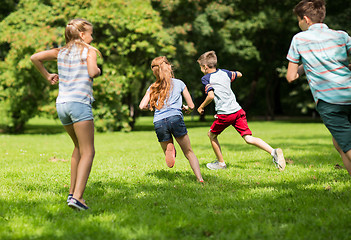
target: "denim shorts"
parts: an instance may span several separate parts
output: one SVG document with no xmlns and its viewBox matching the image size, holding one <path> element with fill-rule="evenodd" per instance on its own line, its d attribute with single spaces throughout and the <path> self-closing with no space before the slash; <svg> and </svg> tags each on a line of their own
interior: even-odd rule
<svg viewBox="0 0 351 240">
<path fill-rule="evenodd" d="M 176 138 L 183 136 L 187 134 L 187 130 L 182 116 L 176 115 L 175 116 L 171 116 L 163 119 L 156 122 L 154 122 L 154 126 L 157 137 L 159 142 L 164 142 L 169 140 L 172 139 L 172 135 Z"/>
<path fill-rule="evenodd" d="M 325 125 L 328 129 L 340 147 L 343 151 L 345 153 L 351 149 L 351 105 L 330 104 L 322 100 L 318 100 L 317 109 Z"/>
<path fill-rule="evenodd" d="M 66 102 L 64 103 L 56 103 L 56 107 L 59 119 L 60 119 L 63 125 L 69 125 L 78 122 L 90 120 L 93 120 L 92 106 L 88 104 L 77 102 Z"/>
</svg>

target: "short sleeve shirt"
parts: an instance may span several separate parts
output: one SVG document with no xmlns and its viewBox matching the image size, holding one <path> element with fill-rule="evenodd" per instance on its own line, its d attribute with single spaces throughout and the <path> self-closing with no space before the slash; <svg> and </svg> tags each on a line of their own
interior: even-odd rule
<svg viewBox="0 0 351 240">
<path fill-rule="evenodd" d="M 336 104 L 351 104 L 351 72 L 348 67 L 348 56 L 351 52 L 351 38 L 345 31 L 337 31 L 329 29 L 328 26 L 322 23 L 317 23 L 310 26 L 308 30 L 299 33 L 294 36 L 291 43 L 287 57 L 288 60 L 297 64 L 301 60 L 303 64 L 310 88 L 315 101 L 316 103 L 320 99 L 329 103 Z"/>
<path fill-rule="evenodd" d="M 56 100 L 57 103 L 70 102 L 79 102 L 87 104 L 91 104 L 94 100 L 93 95 L 93 79 L 88 75 L 87 58 L 88 48 L 80 49 L 74 45 L 69 49 L 64 48 L 59 51 L 57 60 L 59 79 L 59 92 L 58 96 Z"/>
<path fill-rule="evenodd" d="M 237 78 L 237 73 L 223 69 L 217 69 L 217 71 L 213 73 L 209 73 L 202 77 L 202 82 L 205 88 L 205 92 L 207 95 L 209 91 L 214 91 L 215 98 L 214 99 L 215 104 L 215 108 L 218 114 L 231 114 L 236 112 L 240 110 L 241 106 L 237 103 L 235 95 L 231 88 L 231 82 Z"/>
<path fill-rule="evenodd" d="M 156 122 L 165 118 L 176 115 L 183 116 L 182 111 L 182 93 L 186 86 L 182 80 L 176 79 L 173 78 L 172 81 L 173 85 L 168 99 L 165 100 L 163 107 L 159 110 L 156 109 L 154 114 L 154 118 L 153 122 Z M 149 91 L 150 87 L 148 90 Z"/>
</svg>

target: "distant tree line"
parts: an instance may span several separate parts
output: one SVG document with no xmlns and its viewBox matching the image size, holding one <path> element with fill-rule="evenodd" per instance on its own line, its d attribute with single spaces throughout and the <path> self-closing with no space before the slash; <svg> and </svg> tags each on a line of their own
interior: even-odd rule
<svg viewBox="0 0 351 240">
<path fill-rule="evenodd" d="M 299 30 L 292 8 L 299 1 L 261 0 L 222 0 L 218 1 L 200 0 L 128 0 L 59 0 L 3 0 L 0 7 L 0 128 L 10 132 L 22 132 L 28 119 L 40 115 L 55 116 L 55 100 L 58 90 L 58 86 L 49 86 L 34 68 L 29 59 L 34 52 L 64 45 L 64 28 L 69 19 L 78 17 L 87 19 L 94 24 L 94 44 L 104 55 L 99 61 L 103 69 L 103 75 L 94 80 L 94 108 L 95 124 L 98 131 L 131 130 L 139 113 L 137 106 L 142 96 L 154 79 L 150 70 L 150 61 L 156 56 L 165 55 L 174 63 L 175 75 L 186 83 L 195 101 L 199 103 L 204 96 L 201 81 L 201 73 L 196 60 L 204 51 L 215 50 L 218 56 L 218 67 L 242 72 L 244 77 L 233 83 L 232 87 L 239 102 L 247 112 L 248 116 L 262 115 L 271 120 L 278 115 L 310 115 L 314 110 L 314 103 L 306 81 L 301 80 L 289 85 L 284 78 L 287 63 L 286 56 L 291 39 Z M 327 17 L 325 22 L 332 28 L 351 31 L 351 5 L 350 1 L 330 0 L 327 3 Z M 56 63 L 48 64 L 50 71 L 57 72 Z M 208 113 L 214 113 L 210 106 Z"/>
</svg>

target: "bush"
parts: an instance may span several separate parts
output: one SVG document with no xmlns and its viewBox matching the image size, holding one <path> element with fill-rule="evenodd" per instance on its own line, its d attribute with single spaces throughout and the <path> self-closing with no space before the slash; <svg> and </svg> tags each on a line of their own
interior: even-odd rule
<svg viewBox="0 0 351 240">
<path fill-rule="evenodd" d="M 102 52 L 104 58 L 98 60 L 103 67 L 103 75 L 94 80 L 94 96 L 96 100 L 94 104 L 94 112 L 97 131 L 131 130 L 136 115 L 134 109 L 142 96 L 148 83 L 153 80 L 149 66 L 151 59 L 158 55 L 166 55 L 171 58 L 176 50 L 172 46 L 173 40 L 163 29 L 160 17 L 152 8 L 148 1 L 136 0 L 127 2 L 120 0 L 78 0 L 73 2 L 69 0 L 54 1 L 46 0 L 41 1 L 21 0 L 17 6 L 17 10 L 8 15 L 0 24 L 0 105 L 1 115 L 0 124 L 5 131 L 18 132 L 23 131 L 26 122 L 31 118 L 39 114 L 55 116 L 55 99 L 57 95 L 57 86 L 49 86 L 30 62 L 30 56 L 35 52 L 64 45 L 64 29 L 68 21 L 73 18 L 85 18 L 94 24 L 94 40 L 92 44 Z M 47 66 L 49 71 L 57 72 L 56 64 L 51 62 Z M 32 13 L 29 18 L 28 12 Z"/>
</svg>

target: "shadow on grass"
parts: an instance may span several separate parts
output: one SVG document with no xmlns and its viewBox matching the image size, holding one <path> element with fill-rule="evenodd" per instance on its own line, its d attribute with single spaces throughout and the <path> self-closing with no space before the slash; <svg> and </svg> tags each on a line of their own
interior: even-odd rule
<svg viewBox="0 0 351 240">
<path fill-rule="evenodd" d="M 65 132 L 65 130 L 63 126 L 61 125 L 51 124 L 53 125 L 43 124 L 28 124 L 25 129 L 24 134 L 45 134 L 50 135 L 59 134 Z"/>
<path fill-rule="evenodd" d="M 211 174 L 205 175 L 206 183 L 202 185 L 189 181 L 190 173 L 184 172 L 173 173 L 164 170 L 147 173 L 147 177 L 155 177 L 164 181 L 152 183 L 142 183 L 129 186 L 118 183 L 117 179 L 106 183 L 97 196 L 104 196 L 93 201 L 99 203 L 97 207 L 95 204 L 92 215 L 106 213 L 115 214 L 123 219 L 119 226 L 123 226 L 118 234 L 124 232 L 123 227 L 132 231 L 139 229 L 148 229 L 135 238 L 146 239 L 150 238 L 175 239 L 205 239 L 209 237 L 217 239 L 278 239 L 284 239 L 283 236 L 306 237 L 310 239 L 317 237 L 318 233 L 313 231 L 323 229 L 324 237 L 343 238 L 344 230 L 348 229 L 348 214 L 344 211 L 338 212 L 345 207 L 350 210 L 348 206 L 348 198 L 350 194 L 346 189 L 334 192 L 332 187 L 328 190 L 324 189 L 322 179 L 329 179 L 331 186 L 334 181 L 349 181 L 347 175 L 340 172 L 335 172 L 331 175 L 326 173 L 316 173 L 317 178 L 307 175 L 288 182 L 282 181 L 277 178 L 265 183 L 259 183 L 249 178 L 230 181 L 220 176 L 226 172 L 218 173 L 218 176 Z M 105 194 L 114 190 L 118 189 L 117 194 Z M 331 206 L 330 202 L 337 203 Z M 125 209 L 130 209 L 126 213 Z"/>
<path fill-rule="evenodd" d="M 305 117 L 307 118 L 291 117 L 285 117 L 277 118 L 277 120 L 271 121 L 264 120 L 264 118 L 254 117 L 256 118 L 249 119 L 248 122 L 250 126 L 250 123 L 261 122 L 272 122 L 281 124 L 302 123 L 322 123 L 321 119 L 319 118 L 313 118 Z M 205 120 L 203 121 L 198 120 L 197 116 L 196 119 L 192 119 L 189 117 L 185 117 L 184 120 L 185 124 L 187 128 L 207 127 L 209 128 L 212 124 L 215 119 L 211 116 L 207 116 Z M 152 117 L 148 117 L 148 121 L 137 121 L 137 123 L 133 131 L 154 131 L 154 129 Z"/>
<path fill-rule="evenodd" d="M 173 182 L 180 179 L 186 179 L 189 181 L 193 181 L 194 179 L 194 174 L 190 173 L 191 172 L 173 171 L 168 171 L 163 169 L 161 170 L 156 170 L 145 175 L 148 176 L 152 176 L 156 177 L 160 179 L 167 180 Z"/>
<path fill-rule="evenodd" d="M 61 133 L 65 131 L 58 119 L 54 121 L 49 119 L 49 123 L 42 124 L 40 118 L 37 124 L 35 120 L 26 125 L 24 134 L 56 134 Z M 204 121 L 197 120 L 186 117 L 184 120 L 187 128 L 210 127 L 214 121 L 214 117 L 207 116 L 206 120 Z M 321 119 L 311 118 L 285 118 L 280 120 L 272 121 L 270 122 L 274 122 L 282 124 L 301 123 L 321 123 Z M 152 121 L 152 117 L 144 117 L 148 120 L 138 121 L 133 130 L 136 132 L 141 131 L 154 131 L 154 127 Z M 258 118 L 253 118 L 255 119 L 249 120 L 249 124 L 256 122 L 269 122 Z"/>
<path fill-rule="evenodd" d="M 91 209 L 84 212 L 76 212 L 67 207 L 65 201 L 67 188 L 60 188 L 61 195 L 49 200 L 32 198 L 8 200 L 0 199 L 1 210 L 0 223 L 2 228 L 1 239 L 139 239 L 302 239 L 319 239 L 322 231 L 324 239 L 347 239 L 350 233 L 349 214 L 351 210 L 349 205 L 350 191 L 341 187 L 337 191 L 333 191 L 339 182 L 350 182 L 349 175 L 336 171 L 329 173 L 317 172 L 315 179 L 309 174 L 285 182 L 283 175 L 276 175 L 262 183 L 251 177 L 229 179 L 222 176 L 225 172 L 205 173 L 206 184 L 201 184 L 194 181 L 194 177 L 189 171 L 176 171 L 156 170 L 145 173 L 146 182 L 130 182 L 115 178 L 108 178 L 104 181 L 89 181 L 85 196 Z M 18 216 L 25 216 L 25 227 L 34 229 L 21 229 L 22 237 L 15 236 L 13 226 L 20 226 Z M 36 191 L 51 192 L 51 188 L 43 188 L 38 184 L 27 183 L 22 183 L 28 186 L 24 189 L 32 189 L 29 195 Z M 327 189 L 322 186 L 330 184 Z"/>
<path fill-rule="evenodd" d="M 289 137 L 285 139 L 274 140 L 273 148 L 282 148 L 287 164 L 287 170 L 293 165 L 306 167 L 315 166 L 322 164 L 330 165 L 331 169 L 338 165 L 343 165 L 341 157 L 335 149 L 332 143 L 331 136 L 327 136 L 321 134 L 305 135 Z M 272 163 L 273 166 L 271 155 L 264 151 L 252 145 L 246 144 L 243 140 L 241 144 L 237 142 L 231 143 L 227 141 L 223 141 L 219 138 L 221 145 L 222 151 L 225 157 L 227 168 L 234 167 L 240 169 L 245 169 L 249 164 L 254 168 L 262 168 L 262 166 L 256 164 L 268 163 Z M 207 163 L 215 160 L 215 156 L 211 148 L 209 151 L 209 144 L 205 143 L 201 143 L 193 144 L 193 147 L 196 151 L 198 157 L 201 161 L 199 162 L 204 169 Z M 242 159 L 241 154 L 246 155 L 245 159 L 240 161 L 238 165 L 236 160 L 236 156 Z M 210 153 L 209 155 L 202 153 Z M 312 141 L 316 139 L 319 141 Z M 295 141 L 297 140 L 304 140 L 302 141 Z M 201 162 L 205 161 L 205 163 L 201 163 Z"/>
</svg>

